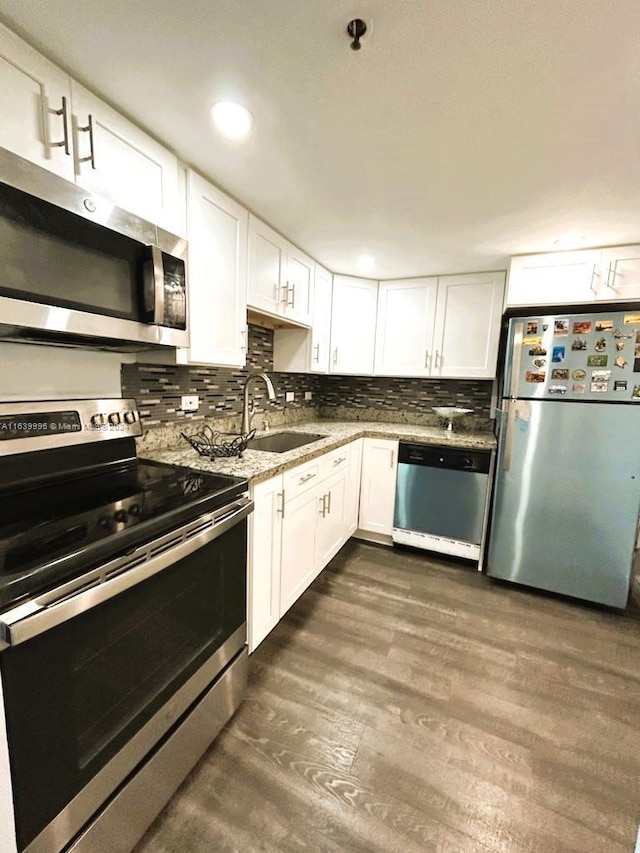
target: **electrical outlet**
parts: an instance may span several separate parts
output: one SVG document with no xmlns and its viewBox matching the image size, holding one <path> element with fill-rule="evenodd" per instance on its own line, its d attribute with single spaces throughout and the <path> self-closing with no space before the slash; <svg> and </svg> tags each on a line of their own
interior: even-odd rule
<svg viewBox="0 0 640 853">
<path fill-rule="evenodd" d="M 304 394 L 304 400 L 307 401 L 312 399 L 313 395 L 314 394 L 310 391 L 305 391 Z"/>
<path fill-rule="evenodd" d="M 287 391 L 289 392 L 286 392 L 285 397 L 286 402 L 293 402 L 295 398 L 295 392 L 291 391 Z"/>
<path fill-rule="evenodd" d="M 183 412 L 197 412 L 199 407 L 199 395 L 185 395 L 181 397 L 181 408 Z"/>
</svg>

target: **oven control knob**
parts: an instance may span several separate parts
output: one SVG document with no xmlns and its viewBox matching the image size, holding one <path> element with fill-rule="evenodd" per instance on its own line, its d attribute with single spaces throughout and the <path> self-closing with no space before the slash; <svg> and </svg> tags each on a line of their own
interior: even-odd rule
<svg viewBox="0 0 640 853">
<path fill-rule="evenodd" d="M 106 420 L 105 415 L 101 413 L 97 413 L 99 414 L 94 414 L 91 418 L 91 424 L 95 427 L 99 427 L 104 425 Z"/>
<path fill-rule="evenodd" d="M 133 411 L 126 411 L 124 414 L 124 419 L 127 424 L 135 424 L 137 417 L 136 412 L 132 410 Z"/>
<path fill-rule="evenodd" d="M 120 509 L 115 511 L 113 517 L 116 522 L 121 523 L 125 522 L 128 518 L 128 511 L 124 509 Z"/>
<path fill-rule="evenodd" d="M 472 458 L 465 458 L 463 462 L 464 468 L 469 469 L 473 469 L 475 466 L 474 462 Z"/>
<path fill-rule="evenodd" d="M 139 515 L 141 511 L 141 507 L 139 504 L 135 503 L 129 507 L 129 514 L 133 516 L 135 516 Z"/>
<path fill-rule="evenodd" d="M 108 415 L 108 420 L 109 424 L 114 426 L 121 424 L 121 415 L 117 412 L 113 412 Z"/>
</svg>

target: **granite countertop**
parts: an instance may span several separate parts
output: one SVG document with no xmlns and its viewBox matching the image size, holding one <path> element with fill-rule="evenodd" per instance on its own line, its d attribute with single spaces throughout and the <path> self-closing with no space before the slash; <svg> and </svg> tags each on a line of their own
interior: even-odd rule
<svg viewBox="0 0 640 853">
<path fill-rule="evenodd" d="M 497 443 L 492 433 L 448 432 L 444 429 L 405 424 L 367 422 L 345 422 L 325 420 L 314 420 L 281 427 L 269 433 L 286 432 L 317 433 L 327 437 L 299 448 L 282 453 L 277 453 L 247 449 L 241 458 L 208 459 L 201 456 L 184 441 L 179 445 L 163 448 L 138 447 L 140 457 L 171 464 L 185 466 L 200 470 L 246 478 L 252 484 L 258 483 L 361 437 L 371 437 L 417 441 L 430 444 L 472 449 L 494 449 Z"/>
</svg>

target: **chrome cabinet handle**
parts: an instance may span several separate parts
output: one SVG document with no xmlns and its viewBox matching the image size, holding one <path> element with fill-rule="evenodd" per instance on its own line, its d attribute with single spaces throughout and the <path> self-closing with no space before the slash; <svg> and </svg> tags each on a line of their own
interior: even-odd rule
<svg viewBox="0 0 640 853">
<path fill-rule="evenodd" d="M 224 534 L 253 511 L 254 502 L 247 498 L 241 498 L 231 504 L 206 514 L 151 542 L 142 545 L 132 551 L 88 572 L 50 592 L 45 593 L 4 612 L 0 618 L 0 648 L 17 645 L 44 633 L 78 615 L 92 609 L 173 565 Z"/>
<path fill-rule="evenodd" d="M 590 290 L 595 293 L 597 292 L 597 286 L 595 280 L 599 275 L 596 270 L 596 265 L 594 262 L 593 266 L 590 285 Z"/>
<path fill-rule="evenodd" d="M 277 497 L 281 498 L 281 506 L 276 509 L 276 513 L 279 513 L 284 520 L 285 514 L 285 491 L 277 493 Z"/>
<path fill-rule="evenodd" d="M 78 163 L 90 162 L 92 169 L 96 170 L 95 153 L 94 136 L 93 115 L 88 114 L 87 126 L 78 126 L 77 128 L 78 132 L 87 132 L 89 136 L 90 153 L 87 157 L 78 157 Z"/>
<path fill-rule="evenodd" d="M 57 110 L 51 110 L 52 113 L 62 117 L 63 133 L 63 140 L 58 142 L 51 142 L 50 147 L 63 147 L 66 155 L 70 154 L 69 132 L 68 125 L 68 115 L 67 100 L 66 96 L 62 96 L 62 101 L 61 108 Z"/>
<path fill-rule="evenodd" d="M 335 459 L 333 463 L 333 465 L 334 467 L 340 464 L 345 461 L 347 457 L 340 457 L 336 459 Z"/>
<path fill-rule="evenodd" d="M 390 453 L 390 468 L 393 468 L 394 465 L 395 453 L 393 450 Z"/>
<path fill-rule="evenodd" d="M 285 290 L 285 303 L 287 307 L 295 308 L 295 282 L 291 285 L 288 281 Z"/>
<path fill-rule="evenodd" d="M 326 495 L 323 495 L 319 500 L 321 503 L 321 509 L 318 511 L 322 514 L 322 518 L 324 518 L 326 514 Z"/>
<path fill-rule="evenodd" d="M 610 289 L 615 290 L 614 284 L 615 278 L 616 273 L 614 269 L 614 262 L 610 262 L 607 276 L 606 287 Z"/>
<path fill-rule="evenodd" d="M 429 349 L 425 350 L 425 356 L 424 367 L 427 368 L 429 367 Z"/>
<path fill-rule="evenodd" d="M 438 350 L 436 348 L 435 355 L 435 368 L 438 369 L 442 367 L 442 357 Z"/>
<path fill-rule="evenodd" d="M 311 473 L 299 478 L 299 484 L 303 484 L 316 476 L 316 473 Z"/>
<path fill-rule="evenodd" d="M 314 346 L 315 355 L 313 359 L 314 362 L 319 362 L 320 343 L 319 345 L 319 343 Z"/>
<path fill-rule="evenodd" d="M 327 497 L 327 514 L 330 514 L 331 510 L 331 491 L 329 491 Z"/>
<path fill-rule="evenodd" d="M 337 366 L 338 354 L 338 349 L 336 346 L 334 349 L 333 361 L 333 365 L 334 367 Z"/>
</svg>

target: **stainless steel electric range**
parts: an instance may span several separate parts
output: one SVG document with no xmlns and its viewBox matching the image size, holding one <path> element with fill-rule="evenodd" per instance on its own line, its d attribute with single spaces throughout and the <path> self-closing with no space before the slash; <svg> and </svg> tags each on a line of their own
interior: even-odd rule
<svg viewBox="0 0 640 853">
<path fill-rule="evenodd" d="M 135 436 L 142 434 L 135 400 L 114 399 L 0 404 L 0 849 L 5 853 L 60 853 L 123 853 L 130 850 L 236 709 L 246 690 L 246 518 L 253 509 L 244 480 L 136 459 Z"/>
</svg>

